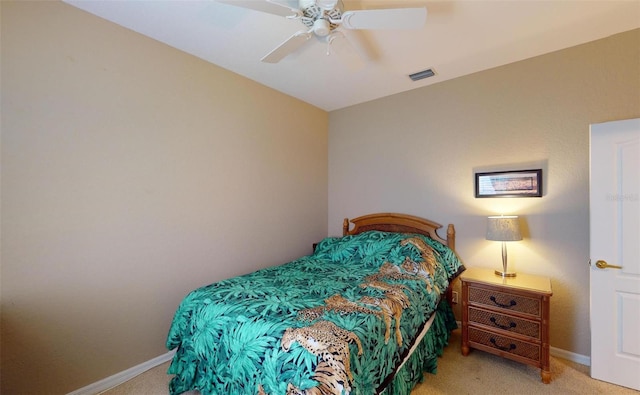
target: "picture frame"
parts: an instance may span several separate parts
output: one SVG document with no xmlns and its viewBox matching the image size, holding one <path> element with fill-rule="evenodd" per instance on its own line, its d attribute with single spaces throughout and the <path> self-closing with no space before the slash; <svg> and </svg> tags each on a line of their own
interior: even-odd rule
<svg viewBox="0 0 640 395">
<path fill-rule="evenodd" d="M 505 197 L 542 197 L 542 169 L 533 169 L 529 170 L 521 170 L 475 173 L 475 198 Z"/>
</svg>

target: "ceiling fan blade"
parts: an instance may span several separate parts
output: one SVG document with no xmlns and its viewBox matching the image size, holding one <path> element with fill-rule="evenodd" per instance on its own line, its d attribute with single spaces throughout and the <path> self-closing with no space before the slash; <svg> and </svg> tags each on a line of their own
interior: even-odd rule
<svg viewBox="0 0 640 395">
<path fill-rule="evenodd" d="M 291 7 L 283 3 L 273 0 L 216 0 L 217 2 L 230 5 L 249 9 L 281 16 L 294 18 L 295 17 L 300 17 L 303 13 L 299 10 Z"/>
<path fill-rule="evenodd" d="M 328 54 L 334 51 L 339 59 L 346 64 L 350 71 L 357 71 L 364 68 L 364 61 L 356 49 L 342 32 L 337 31 L 331 34 L 328 39 Z"/>
<path fill-rule="evenodd" d="M 271 63 L 277 63 L 285 57 L 298 49 L 308 41 L 313 34 L 311 31 L 300 31 L 294 34 L 265 56 L 261 60 L 262 62 Z"/>
<path fill-rule="evenodd" d="M 341 19 L 341 25 L 347 29 L 417 29 L 423 27 L 426 21 L 427 11 L 425 7 L 420 8 L 386 9 L 366 10 L 357 10 L 344 12 Z"/>
</svg>

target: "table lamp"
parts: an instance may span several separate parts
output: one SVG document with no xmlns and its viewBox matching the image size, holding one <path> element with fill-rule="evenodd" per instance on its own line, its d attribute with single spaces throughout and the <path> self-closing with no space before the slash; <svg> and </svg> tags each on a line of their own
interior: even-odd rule
<svg viewBox="0 0 640 395">
<path fill-rule="evenodd" d="M 507 252 L 506 241 L 517 241 L 522 240 L 520 229 L 518 216 L 490 216 L 487 223 L 486 238 L 487 240 L 498 241 L 502 241 L 502 270 L 496 270 L 494 274 L 504 277 L 512 277 L 516 276 L 516 272 L 509 272 L 507 268 Z"/>
</svg>

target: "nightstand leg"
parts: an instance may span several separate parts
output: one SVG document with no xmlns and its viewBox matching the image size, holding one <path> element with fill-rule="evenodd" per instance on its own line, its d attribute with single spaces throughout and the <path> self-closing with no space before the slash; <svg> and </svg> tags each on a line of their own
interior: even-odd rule
<svg viewBox="0 0 640 395">
<path fill-rule="evenodd" d="M 470 351 L 470 349 L 468 345 L 463 344 L 461 347 L 461 352 L 463 356 L 468 356 Z"/>
<path fill-rule="evenodd" d="M 464 281 L 461 288 L 462 292 L 462 331 L 461 348 L 461 352 L 463 356 L 468 356 L 470 351 L 469 343 L 468 330 L 468 307 L 469 293 L 468 284 Z"/>
<path fill-rule="evenodd" d="M 551 380 L 551 372 L 547 370 L 541 370 L 541 374 L 542 382 L 545 384 L 549 384 Z"/>
</svg>

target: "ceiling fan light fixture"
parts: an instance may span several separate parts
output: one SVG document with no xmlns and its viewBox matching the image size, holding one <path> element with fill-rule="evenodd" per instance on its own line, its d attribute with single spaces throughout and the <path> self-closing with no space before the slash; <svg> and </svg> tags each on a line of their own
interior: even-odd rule
<svg viewBox="0 0 640 395">
<path fill-rule="evenodd" d="M 324 19 L 318 19 L 314 21 L 313 26 L 313 31 L 317 36 L 324 37 L 328 35 L 330 33 L 331 29 L 330 25 L 328 21 Z"/>
<path fill-rule="evenodd" d="M 416 81 L 430 77 L 434 76 L 435 75 L 435 71 L 431 68 L 425 70 L 414 73 L 409 75 L 409 78 L 414 81 Z"/>
</svg>

